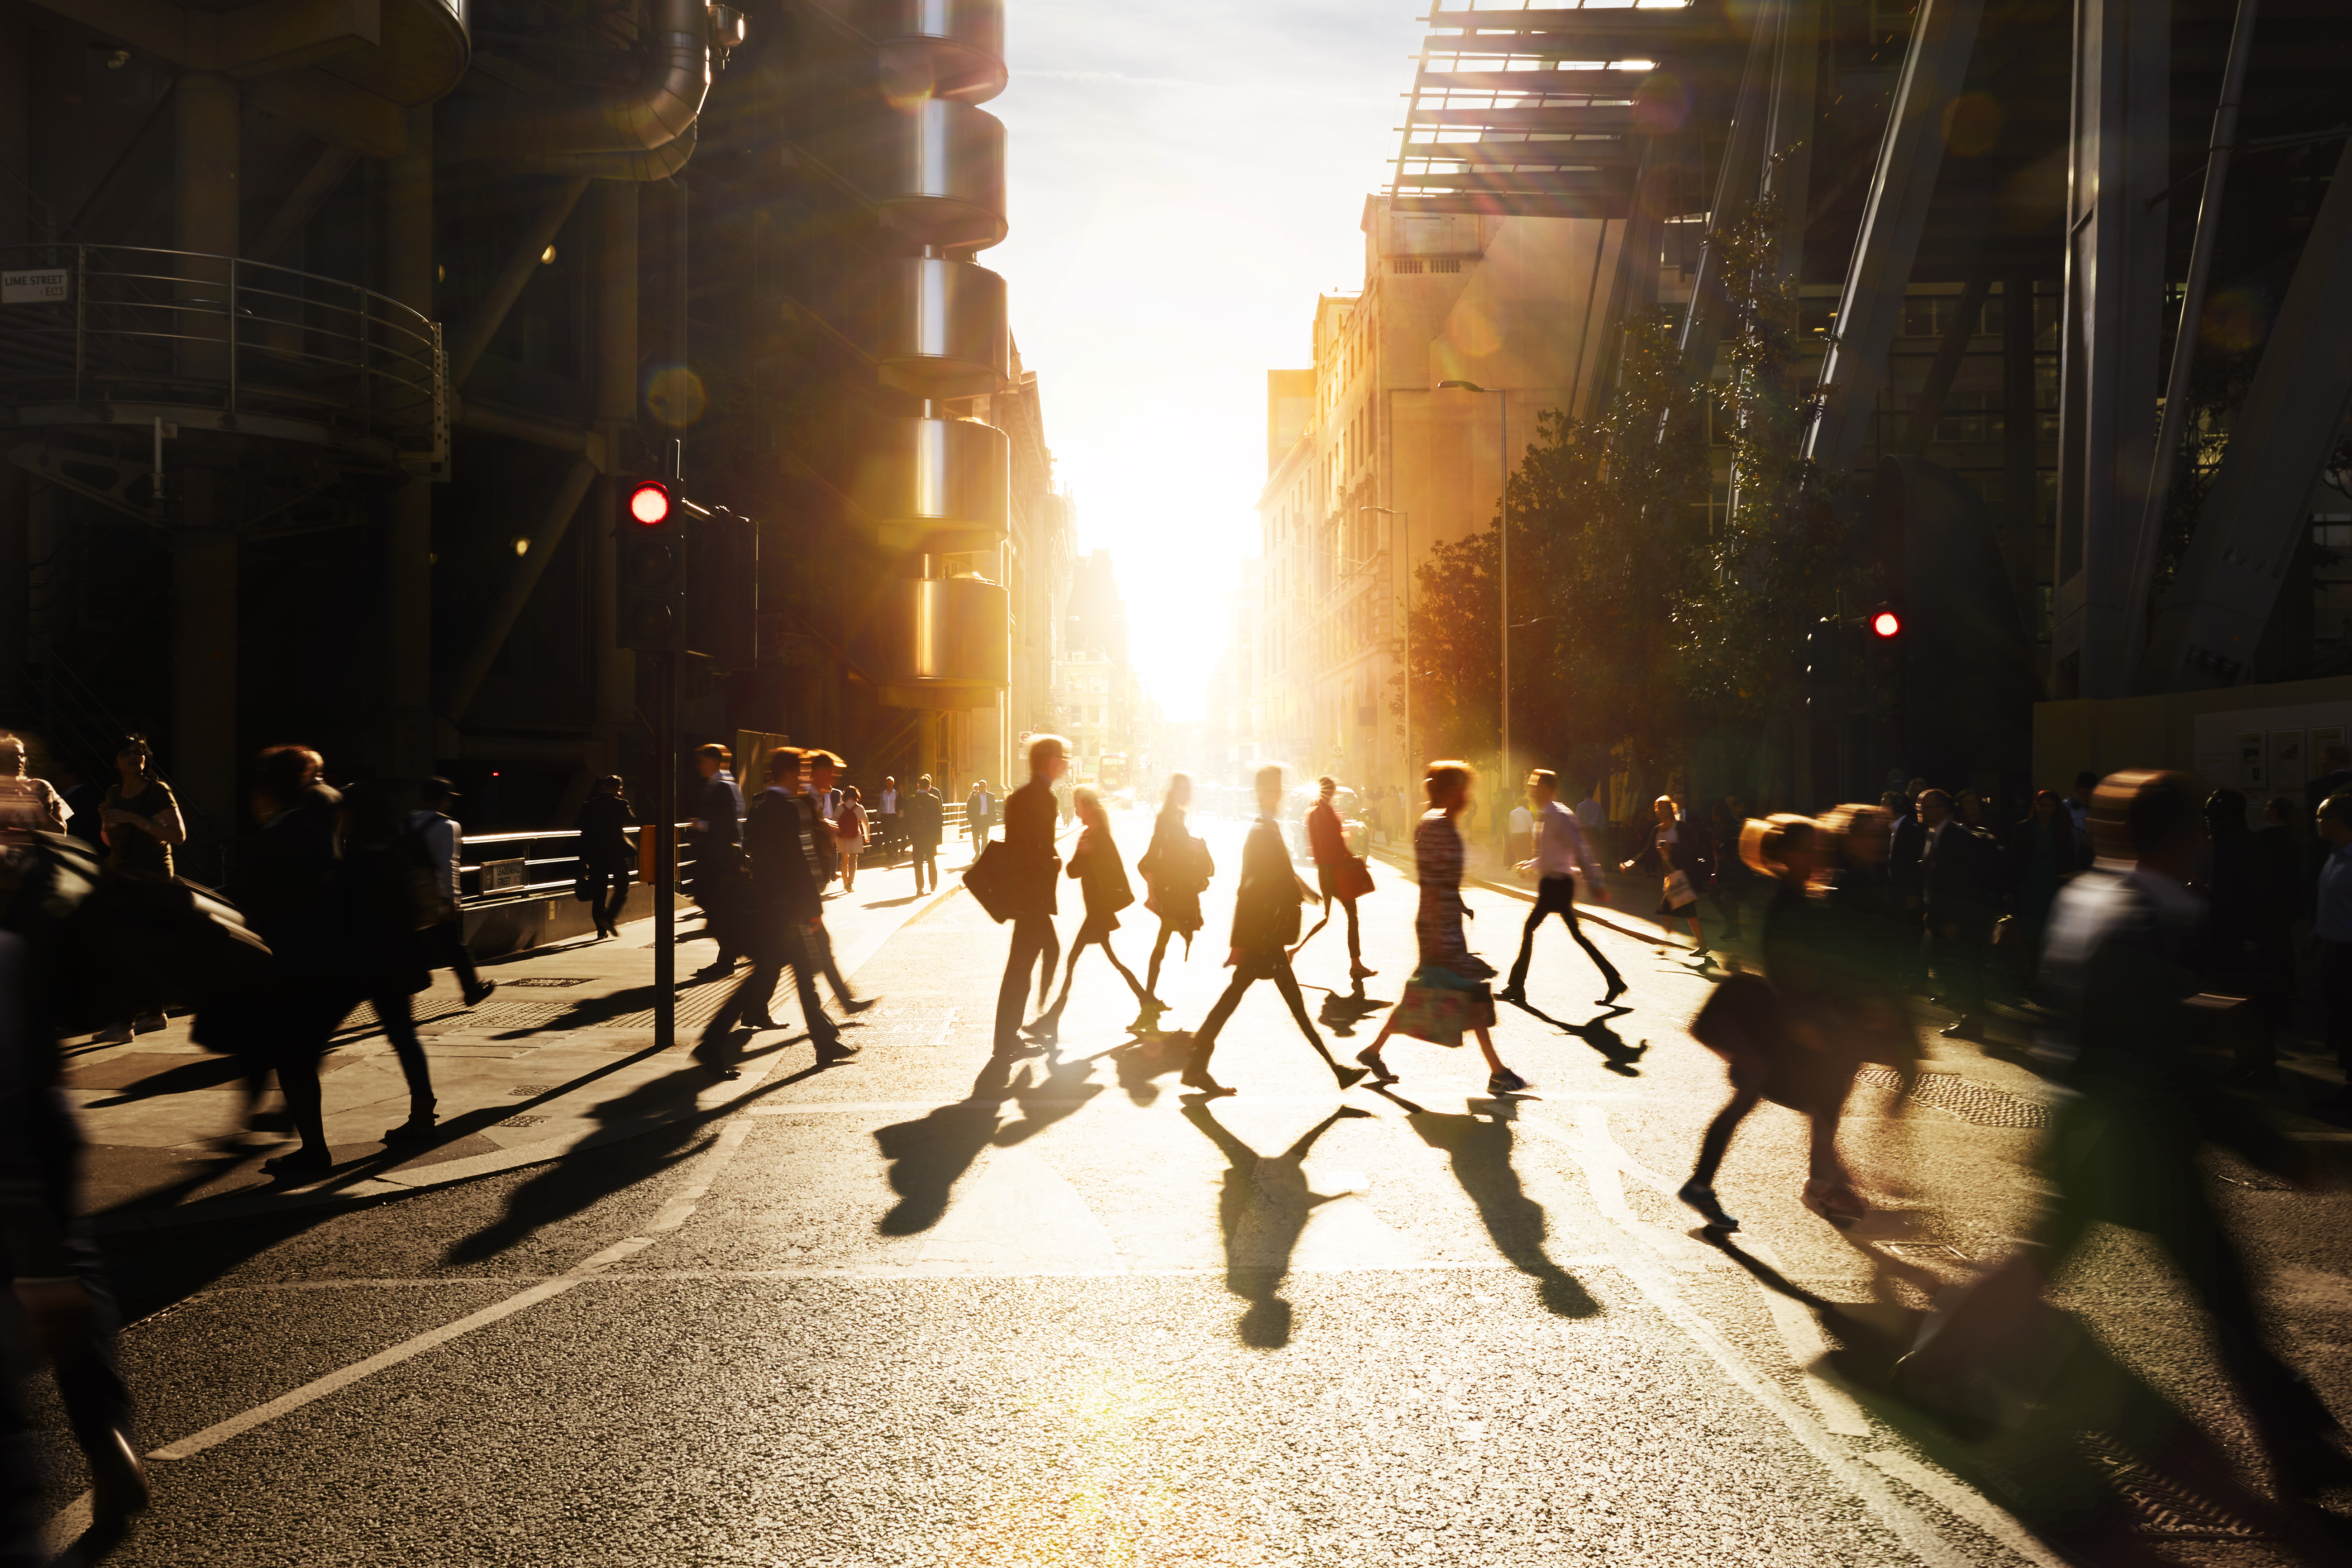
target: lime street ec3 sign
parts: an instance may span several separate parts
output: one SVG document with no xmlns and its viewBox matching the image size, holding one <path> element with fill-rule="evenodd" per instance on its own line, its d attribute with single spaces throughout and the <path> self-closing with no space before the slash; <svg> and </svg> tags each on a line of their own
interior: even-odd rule
<svg viewBox="0 0 2352 1568">
<path fill-rule="evenodd" d="M 61 301 L 68 299 L 70 270 L 66 268 L 0 271 L 0 304 L 39 303 Z"/>
</svg>

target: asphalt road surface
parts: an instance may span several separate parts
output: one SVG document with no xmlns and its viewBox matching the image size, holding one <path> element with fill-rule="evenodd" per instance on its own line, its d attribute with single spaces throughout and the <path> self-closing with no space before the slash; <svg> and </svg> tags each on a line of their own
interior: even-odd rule
<svg viewBox="0 0 2352 1568">
<path fill-rule="evenodd" d="M 1339 1092 L 1265 984 L 1226 1030 L 1216 1070 L 1239 1094 L 1202 1104 L 1177 1088 L 1178 1059 L 1120 1050 L 1135 1002 L 1097 953 L 1083 964 L 1057 1050 L 992 1061 L 989 1026 L 1007 934 L 960 892 L 924 910 L 863 965 L 862 1055 L 820 1071 L 798 1026 L 754 1037 L 737 1092 L 667 1132 L 349 1214 L 117 1238 L 113 1250 L 158 1502 L 115 1560 L 127 1564 L 1875 1564 L 2151 1560 L 2238 1564 L 2291 1560 L 2260 1518 L 2104 1456 L 2093 1416 L 2036 1443 L 1963 1442 L 1871 1383 L 1931 1290 L 2000 1252 L 2032 1205 L 2030 1162 L 2050 1091 L 2022 1068 L 1939 1041 L 1916 1101 L 1865 1081 L 1845 1136 L 1858 1174 L 1895 1215 L 1874 1239 L 1842 1235 L 1801 1209 L 1802 1124 L 1767 1106 L 1737 1142 L 1718 1188 L 1745 1226 L 1730 1246 L 1710 1244 L 1671 1196 L 1725 1088 L 1719 1064 L 1683 1032 L 1707 987 L 1636 913 L 1597 935 L 1633 985 L 1619 1010 L 1557 923 L 1539 938 L 1528 1010 L 1506 1009 L 1497 1044 L 1534 1089 L 1491 1099 L 1476 1053 L 1397 1041 L 1392 1089 Z M 2108 1233 L 2067 1285 L 2107 1380 L 2104 1420 L 2151 1430 L 2182 1411 L 2251 1458 L 2202 1331 L 2141 1238 Z M 2307 1194 L 2228 1169 L 2215 1178 L 2259 1260 L 2283 1344 L 2338 1408 L 2352 1407 L 2344 1349 L 2352 1300 L 2342 1187 Z M 1412 966 L 1412 885 L 1378 865 L 1363 936 L 1377 977 L 1351 996 L 1340 927 L 1316 936 L 1297 965 L 1335 1049 L 1360 1049 Z M 1162 980 L 1171 1028 L 1195 1024 L 1217 993 L 1242 825 L 1208 822 L 1221 871 L 1201 941 Z M 1474 946 L 1507 966 L 1526 903 L 1474 890 Z M 2055 1496 L 2087 1476 L 2112 1494 L 2088 1533 Z M 1139 904 L 1118 940 L 1139 973 L 1154 927 Z M 56 1499 L 69 1527 L 79 1474 L 60 1453 Z M 1130 861 L 1149 824 L 1120 822 Z"/>
</svg>

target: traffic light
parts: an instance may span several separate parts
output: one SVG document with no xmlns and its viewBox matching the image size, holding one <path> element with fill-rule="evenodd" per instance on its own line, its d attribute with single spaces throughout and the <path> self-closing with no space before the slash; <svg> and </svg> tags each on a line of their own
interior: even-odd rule
<svg viewBox="0 0 2352 1568">
<path fill-rule="evenodd" d="M 1903 622 L 1899 611 L 1890 605 L 1881 604 L 1870 613 L 1867 625 L 1873 637 L 1882 641 L 1892 641 L 1900 636 L 1903 630 Z"/>
<path fill-rule="evenodd" d="M 682 519 L 667 483 L 648 478 L 625 486 L 616 550 L 616 641 L 620 647 L 645 652 L 680 651 L 686 647 L 687 621 L 688 548 Z"/>
<path fill-rule="evenodd" d="M 706 513 L 689 504 L 688 592 L 688 619 L 685 644 L 688 651 L 709 659 L 718 670 L 749 669 L 757 663 L 757 534 L 752 522 L 720 507 Z"/>
</svg>

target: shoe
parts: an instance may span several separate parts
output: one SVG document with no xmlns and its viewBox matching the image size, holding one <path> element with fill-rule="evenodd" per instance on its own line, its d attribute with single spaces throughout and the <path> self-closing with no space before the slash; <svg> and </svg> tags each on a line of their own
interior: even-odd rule
<svg viewBox="0 0 2352 1568">
<path fill-rule="evenodd" d="M 1232 1089 L 1219 1084 L 1211 1079 L 1204 1068 L 1188 1066 L 1180 1076 L 1180 1085 L 1213 1098 L 1229 1096 L 1237 1092 Z"/>
<path fill-rule="evenodd" d="M 1739 1221 L 1725 1211 L 1711 1186 L 1701 1184 L 1694 1180 L 1685 1184 L 1677 1192 L 1678 1199 L 1702 1215 L 1710 1228 L 1729 1232 L 1739 1230 Z"/>
<path fill-rule="evenodd" d="M 1334 1070 L 1339 1087 L 1343 1091 L 1353 1088 L 1368 1076 L 1368 1069 L 1361 1068 L 1349 1068 L 1334 1066 Z"/>
<path fill-rule="evenodd" d="M 1523 1092 L 1531 1087 L 1528 1081 L 1510 1069 L 1506 1068 L 1490 1076 L 1487 1081 L 1487 1092 L 1491 1095 Z"/>
<path fill-rule="evenodd" d="M 733 972 L 734 964 L 730 962 L 715 962 L 694 972 L 693 979 L 701 980 L 713 979 L 730 974 Z"/>
<path fill-rule="evenodd" d="M 1611 979 L 1605 995 L 1600 999 L 1600 1005 L 1613 1005 L 1617 997 L 1625 994 L 1628 988 L 1621 976 Z"/>
<path fill-rule="evenodd" d="M 878 996 L 870 996 L 861 999 L 842 1001 L 839 1005 L 845 1013 L 854 1016 L 861 1014 L 877 1005 L 882 999 Z"/>
<path fill-rule="evenodd" d="M 756 1016 L 746 1017 L 740 1021 L 743 1027 L 754 1030 L 769 1030 L 780 1028 L 783 1026 L 781 1023 L 763 1014 Z"/>
<path fill-rule="evenodd" d="M 1376 1083 L 1384 1084 L 1399 1081 L 1398 1076 L 1389 1069 L 1377 1050 L 1369 1047 L 1357 1054 L 1356 1060 L 1366 1068 Z"/>
<path fill-rule="evenodd" d="M 467 989 L 464 995 L 464 1005 L 468 1008 L 478 1005 L 490 995 L 498 988 L 495 981 L 486 981 Z"/>
<path fill-rule="evenodd" d="M 1021 1034 L 1031 1044 L 1048 1045 L 1058 1043 L 1058 1020 L 1051 1021 L 1042 1017 L 1036 1022 L 1022 1026 Z"/>
<path fill-rule="evenodd" d="M 1351 964 L 1349 974 L 1351 979 L 1360 979 L 1375 977 L 1380 972 L 1358 963 Z"/>
<path fill-rule="evenodd" d="M 1141 1036 L 1151 1036 L 1159 1033 L 1159 1021 L 1163 1009 L 1148 1002 L 1139 1005 L 1138 1016 L 1128 1026 L 1128 1031 L 1131 1034 Z"/>
<path fill-rule="evenodd" d="M 1972 1016 L 1964 1016 L 1938 1031 L 1942 1037 L 1981 1043 L 1982 1034 L 1980 1024 Z"/>
<path fill-rule="evenodd" d="M 331 1155 L 321 1152 L 297 1152 L 265 1161 L 261 1167 L 264 1173 L 282 1181 L 299 1181 L 327 1174 L 334 1168 Z"/>
<path fill-rule="evenodd" d="M 133 1019 L 131 1026 L 135 1033 L 152 1033 L 165 1028 L 168 1021 L 165 1015 L 160 1011 L 141 1016 Z"/>
<path fill-rule="evenodd" d="M 723 1048 L 715 1042 L 706 1042 L 696 1047 L 690 1053 L 693 1058 L 719 1080 L 731 1080 L 740 1078 L 740 1070 L 724 1056 Z"/>
<path fill-rule="evenodd" d="M 1496 1001 L 1522 1005 L 1527 1005 L 1528 999 L 1524 990 L 1517 986 L 1510 986 L 1494 994 Z"/>
<path fill-rule="evenodd" d="M 88 1455 L 92 1482 L 91 1508 L 92 1521 L 76 1561 L 93 1563 L 110 1552 L 127 1534 L 131 1520 L 152 1505 L 152 1491 L 145 1467 L 127 1437 L 118 1429 L 110 1431 L 99 1448 Z"/>
<path fill-rule="evenodd" d="M 420 1112 L 413 1110 L 404 1122 L 385 1131 L 381 1140 L 387 1144 L 430 1142 L 436 1134 L 437 1116 L 430 1110 Z"/>
<path fill-rule="evenodd" d="M 1801 1193 L 1801 1202 L 1804 1207 L 1841 1229 L 1849 1227 L 1870 1213 L 1867 1205 L 1851 1187 L 1842 1184 L 1834 1185 L 1809 1180 Z"/>
<path fill-rule="evenodd" d="M 131 1043 L 134 1038 L 134 1032 L 131 1025 L 123 1023 L 113 1026 L 93 1036 L 90 1043 L 94 1045 L 112 1045 Z"/>
<path fill-rule="evenodd" d="M 816 1048 L 816 1058 L 820 1065 L 842 1061 L 858 1055 L 862 1047 L 836 1037 L 818 1041 Z"/>
</svg>

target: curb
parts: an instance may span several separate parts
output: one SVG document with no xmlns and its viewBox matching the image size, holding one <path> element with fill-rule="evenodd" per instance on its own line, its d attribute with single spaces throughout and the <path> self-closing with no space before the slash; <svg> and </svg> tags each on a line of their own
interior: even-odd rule
<svg viewBox="0 0 2352 1568">
<path fill-rule="evenodd" d="M 574 1152 L 645 1135 L 689 1119 L 672 1117 L 604 1128 L 577 1139 L 553 1138 L 408 1171 L 395 1170 L 341 1186 L 314 1186 L 242 1193 L 194 1205 L 152 1210 L 136 1210 L 90 1216 L 90 1231 L 99 1236 L 131 1235 L 321 1210 L 352 1209 L 562 1159 Z M 842 967 L 845 975 L 855 975 L 898 931 L 962 891 L 961 876 L 956 882 L 907 910 L 902 919 L 870 936 Z M 772 1062 L 757 1073 L 747 1071 L 738 1089 L 746 1097 L 764 1082 L 774 1067 Z M 709 1113 L 699 1113 L 692 1120 L 709 1120 Z"/>
</svg>

